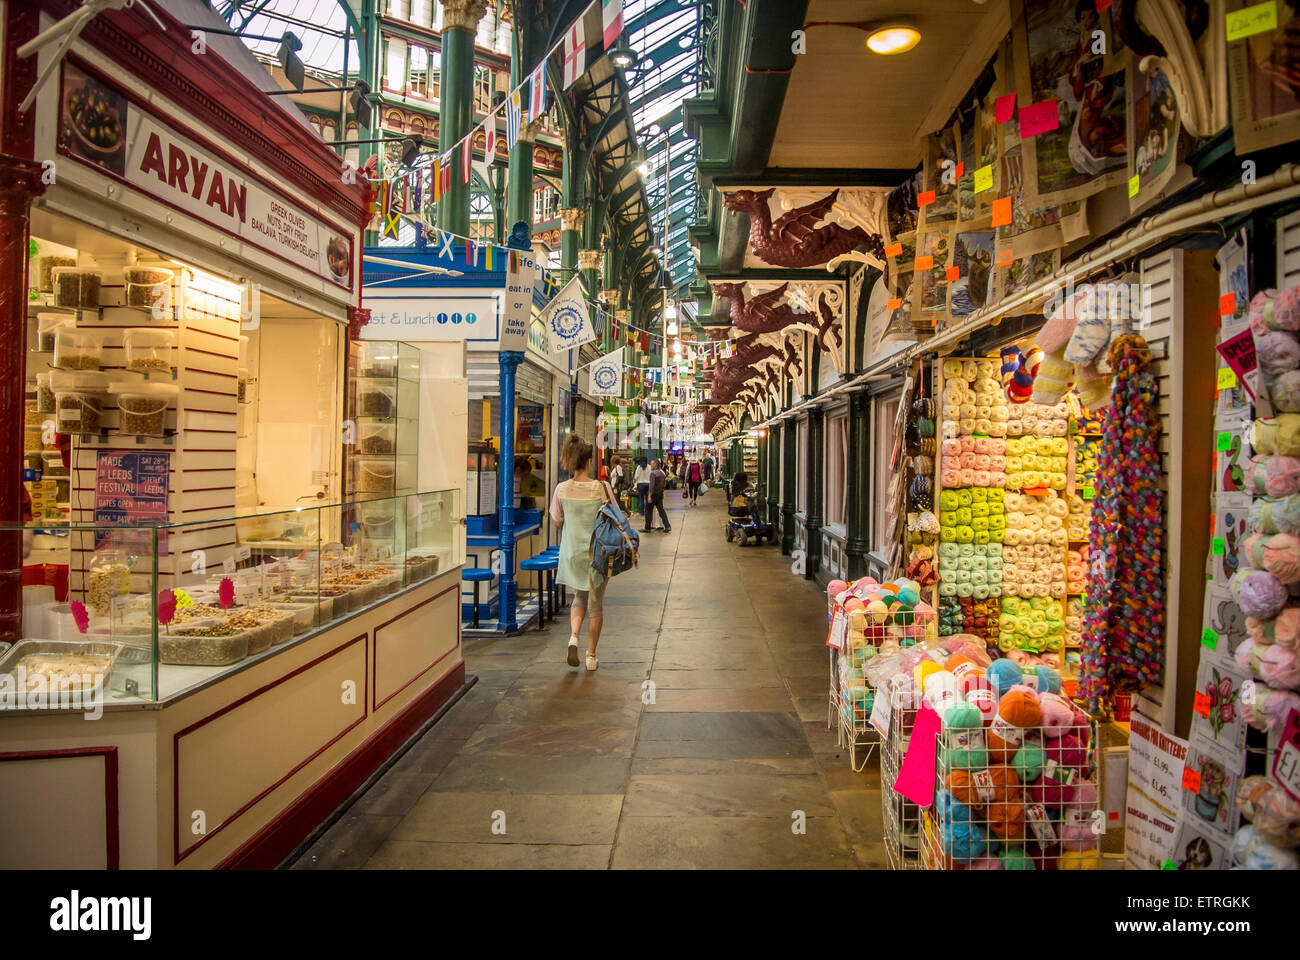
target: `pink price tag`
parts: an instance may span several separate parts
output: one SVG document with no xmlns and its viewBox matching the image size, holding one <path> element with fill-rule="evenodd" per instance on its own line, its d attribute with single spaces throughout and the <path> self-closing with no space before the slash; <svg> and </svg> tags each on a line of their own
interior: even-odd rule
<svg viewBox="0 0 1300 960">
<path fill-rule="evenodd" d="M 1059 118 L 1057 102 L 1055 98 L 1021 107 L 1018 112 L 1021 139 L 1027 138 L 1059 129 Z"/>
<path fill-rule="evenodd" d="M 999 124 L 1009 121 L 1013 116 L 1016 99 L 1016 93 L 1011 93 L 1000 96 L 995 99 L 995 121 Z"/>
</svg>

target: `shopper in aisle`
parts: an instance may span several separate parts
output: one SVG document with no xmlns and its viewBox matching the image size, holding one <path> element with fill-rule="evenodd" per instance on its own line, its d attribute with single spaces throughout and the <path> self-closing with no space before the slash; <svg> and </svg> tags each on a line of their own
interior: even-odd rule
<svg viewBox="0 0 1300 960">
<path fill-rule="evenodd" d="M 553 494 L 550 507 L 551 519 L 561 533 L 560 554 L 556 582 L 570 587 L 574 592 L 570 613 L 571 635 L 568 642 L 567 664 L 572 667 L 579 667 L 579 635 L 585 618 L 588 622 L 586 670 L 595 671 L 599 663 L 595 655 L 603 620 L 603 597 L 607 581 L 590 563 L 590 547 L 598 513 L 605 502 L 615 502 L 614 492 L 608 483 L 591 478 L 593 445 L 575 434 L 570 434 L 561 452 L 561 463 L 571 478 L 558 484 Z"/>
<path fill-rule="evenodd" d="M 612 455 L 607 479 L 614 490 L 616 498 L 622 508 L 626 509 L 626 504 L 624 500 L 629 484 L 629 478 L 619 456 Z"/>
<path fill-rule="evenodd" d="M 713 478 L 714 468 L 714 461 L 711 453 L 706 453 L 702 461 L 703 471 L 703 479 L 706 484 L 711 482 Z"/>
<path fill-rule="evenodd" d="M 646 458 L 639 457 L 635 460 L 637 467 L 634 476 L 633 481 L 638 499 L 637 511 L 643 514 L 645 519 L 645 526 L 649 526 L 650 518 L 650 498 L 649 500 L 651 470 Z"/>
<path fill-rule="evenodd" d="M 667 475 L 664 469 L 663 461 L 656 459 L 652 462 L 650 498 L 652 511 L 647 513 L 647 523 L 644 530 L 650 533 L 653 529 L 653 510 L 657 510 L 663 525 L 662 530 L 666 533 L 671 532 L 671 526 L 666 514 L 664 506 L 664 494 L 667 484 Z"/>
<path fill-rule="evenodd" d="M 703 469 L 701 463 L 694 459 L 687 467 L 687 473 L 686 480 L 691 506 L 697 505 L 697 501 L 703 481 Z"/>
</svg>

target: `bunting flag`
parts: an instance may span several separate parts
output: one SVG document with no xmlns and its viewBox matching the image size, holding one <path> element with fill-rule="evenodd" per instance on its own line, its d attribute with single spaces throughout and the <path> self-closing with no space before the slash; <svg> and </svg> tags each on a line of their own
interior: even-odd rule
<svg viewBox="0 0 1300 960">
<path fill-rule="evenodd" d="M 485 162 L 490 164 L 494 158 L 496 153 L 497 121 L 496 113 L 494 112 L 485 119 Z"/>
<path fill-rule="evenodd" d="M 569 29 L 565 36 L 562 48 L 563 89 L 567 90 L 604 53 L 602 11 L 594 2 Z"/>
<path fill-rule="evenodd" d="M 399 235 L 399 215 L 395 207 L 393 195 L 393 186 L 391 182 L 385 181 L 383 187 L 382 211 L 383 219 L 383 226 L 381 236 L 391 235 L 396 240 Z"/>
<path fill-rule="evenodd" d="M 485 252 L 485 269 L 491 272 L 494 268 L 494 252 L 495 246 L 492 244 L 487 244 Z"/>
<path fill-rule="evenodd" d="M 623 348 L 620 347 L 596 360 L 589 368 L 590 394 L 594 396 L 621 396 L 624 371 Z"/>
<path fill-rule="evenodd" d="M 429 190 L 429 198 L 431 203 L 437 203 L 440 199 L 441 195 L 440 182 L 440 162 L 439 158 L 435 157 L 432 162 Z"/>
<path fill-rule="evenodd" d="M 603 42 L 606 50 L 612 49 L 616 43 L 623 28 L 623 19 L 622 0 L 601 0 L 603 29 Z"/>
<path fill-rule="evenodd" d="M 449 194 L 451 186 L 451 173 L 452 159 L 451 154 L 443 155 L 441 167 L 440 190 L 443 195 Z"/>
<path fill-rule="evenodd" d="M 529 106 L 528 113 L 529 121 L 534 122 L 543 116 L 546 110 L 545 64 L 544 60 L 536 68 L 530 76 Z"/>
<path fill-rule="evenodd" d="M 643 332 L 641 336 L 641 349 L 645 352 L 649 352 L 651 347 L 651 338 L 650 334 Z"/>
<path fill-rule="evenodd" d="M 509 149 L 513 149 L 519 139 L 521 123 L 521 98 L 518 88 L 510 94 L 506 101 L 507 144 Z"/>
<path fill-rule="evenodd" d="M 478 245 L 474 239 L 470 238 L 466 238 L 466 263 L 470 266 L 477 266 Z"/>
<path fill-rule="evenodd" d="M 586 300 L 576 274 L 543 311 L 542 319 L 550 336 L 552 355 L 558 355 L 595 339 Z"/>
<path fill-rule="evenodd" d="M 411 176 L 414 181 L 413 185 L 410 190 L 411 202 L 412 210 L 418 214 L 421 210 L 422 205 L 423 183 L 423 171 L 420 169 L 414 170 Z"/>
<path fill-rule="evenodd" d="M 466 136 L 461 142 L 461 152 L 462 156 L 461 160 L 462 184 L 469 184 L 471 177 L 472 151 L 472 136 Z"/>
</svg>

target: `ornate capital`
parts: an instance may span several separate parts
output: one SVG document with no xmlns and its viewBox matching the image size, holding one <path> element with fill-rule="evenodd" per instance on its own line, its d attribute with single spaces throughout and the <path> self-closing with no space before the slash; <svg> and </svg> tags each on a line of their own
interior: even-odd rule
<svg viewBox="0 0 1300 960">
<path fill-rule="evenodd" d="M 603 289 L 599 291 L 599 297 L 608 304 L 612 305 L 617 303 L 620 295 L 620 290 L 616 288 L 612 289 Z"/>
<path fill-rule="evenodd" d="M 626 324 L 630 318 L 630 310 L 626 309 L 620 309 L 615 311 L 615 318 L 619 323 Z"/>
<path fill-rule="evenodd" d="M 458 29 L 464 29 L 472 32 L 476 31 L 479 23 L 487 12 L 487 0 L 440 0 L 444 10 L 443 25 L 443 30 Z"/>
<path fill-rule="evenodd" d="M 603 252 L 597 248 L 592 250 L 578 250 L 579 266 L 581 270 L 600 270 L 603 262 Z"/>
<path fill-rule="evenodd" d="M 572 208 L 560 207 L 559 212 L 563 231 L 576 231 L 581 230 L 585 217 L 585 210 L 581 208 Z"/>
<path fill-rule="evenodd" d="M 541 119 L 536 119 L 522 125 L 519 134 L 518 140 L 521 142 L 534 143 L 543 126 Z"/>
<path fill-rule="evenodd" d="M 370 322 L 371 310 L 358 307 L 348 307 L 348 340 L 353 341 L 359 339 L 361 328 Z"/>
</svg>

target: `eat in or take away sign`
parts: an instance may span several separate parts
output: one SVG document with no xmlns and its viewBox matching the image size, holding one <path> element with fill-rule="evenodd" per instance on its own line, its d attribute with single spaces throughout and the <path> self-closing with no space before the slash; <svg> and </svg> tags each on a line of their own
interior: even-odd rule
<svg viewBox="0 0 1300 960">
<path fill-rule="evenodd" d="M 507 253 L 507 264 L 504 308 L 501 325 L 499 348 L 503 350 L 517 350 L 522 351 L 526 349 L 533 302 L 533 291 L 537 270 L 537 262 L 531 251 L 509 249 Z"/>
</svg>

